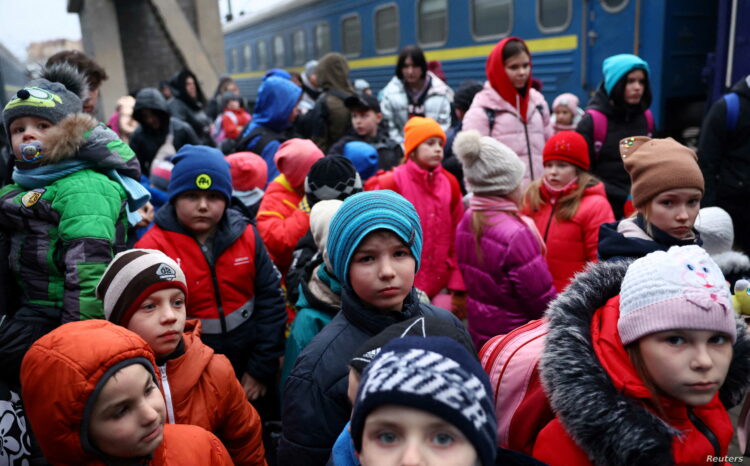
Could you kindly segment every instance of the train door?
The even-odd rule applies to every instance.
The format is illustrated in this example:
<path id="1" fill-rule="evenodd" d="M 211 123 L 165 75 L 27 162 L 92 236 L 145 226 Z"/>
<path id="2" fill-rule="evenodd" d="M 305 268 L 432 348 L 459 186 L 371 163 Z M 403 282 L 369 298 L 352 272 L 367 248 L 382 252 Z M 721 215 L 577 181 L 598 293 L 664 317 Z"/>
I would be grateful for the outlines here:
<path id="1" fill-rule="evenodd" d="M 584 0 L 587 10 L 586 21 L 583 22 L 582 40 L 585 44 L 585 58 L 583 62 L 586 68 L 582 74 L 584 78 L 583 88 L 590 94 L 594 92 L 602 80 L 602 61 L 612 55 L 620 53 L 633 53 L 638 41 L 637 31 L 640 19 L 636 16 L 636 4 L 640 3 L 640 0 Z"/>

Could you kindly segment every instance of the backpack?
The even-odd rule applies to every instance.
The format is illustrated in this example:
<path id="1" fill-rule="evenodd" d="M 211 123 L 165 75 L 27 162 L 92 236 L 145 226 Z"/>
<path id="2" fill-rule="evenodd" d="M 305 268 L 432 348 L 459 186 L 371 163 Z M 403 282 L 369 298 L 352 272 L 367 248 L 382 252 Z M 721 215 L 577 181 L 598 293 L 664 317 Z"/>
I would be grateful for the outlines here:
<path id="1" fill-rule="evenodd" d="M 495 336 L 486 342 L 479 353 L 480 361 L 490 380 L 498 423 L 497 442 L 498 446 L 531 455 L 538 433 L 555 417 L 541 383 L 538 369 L 546 335 L 549 331 L 548 322 L 545 318 L 531 321 L 507 334 Z"/>
<path id="2" fill-rule="evenodd" d="M 586 109 L 585 112 L 591 115 L 593 127 L 594 151 L 597 158 L 599 157 L 600 151 L 606 139 L 608 122 L 605 114 L 598 110 L 594 109 Z M 647 123 L 648 137 L 652 137 L 655 127 L 653 114 L 649 108 L 644 113 Z"/>
<path id="3" fill-rule="evenodd" d="M 731 92 L 722 96 L 722 97 L 726 105 L 726 114 L 725 127 L 728 132 L 734 132 L 738 123 L 740 108 L 739 95 L 735 92 Z"/>
<path id="4" fill-rule="evenodd" d="M 322 140 L 328 140 L 328 133 L 329 111 L 326 99 L 330 94 L 344 101 L 352 95 L 336 89 L 329 89 L 321 94 L 316 100 L 314 107 L 305 115 L 306 126 L 311 138 Z"/>
<path id="5" fill-rule="evenodd" d="M 222 151 L 226 154 L 241 151 L 249 151 L 261 155 L 265 147 L 272 141 L 278 141 L 283 142 L 289 138 L 283 133 L 278 133 L 270 129 L 263 126 L 257 126 L 246 134 L 240 136 L 235 140 L 226 140 L 222 146 Z M 233 141 L 232 147 L 230 152 L 225 151 L 230 148 L 226 146 L 227 141 Z M 258 136 L 261 136 L 252 144 L 249 143 Z"/>

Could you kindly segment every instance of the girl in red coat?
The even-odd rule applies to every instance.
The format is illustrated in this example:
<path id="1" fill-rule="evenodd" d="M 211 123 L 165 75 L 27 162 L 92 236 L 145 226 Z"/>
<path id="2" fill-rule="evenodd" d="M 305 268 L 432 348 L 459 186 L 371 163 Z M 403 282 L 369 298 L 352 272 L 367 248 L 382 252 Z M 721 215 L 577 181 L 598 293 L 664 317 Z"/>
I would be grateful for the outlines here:
<path id="1" fill-rule="evenodd" d="M 724 278 L 719 268 L 702 248 L 692 245 L 654 252 L 629 264 L 624 261 L 598 263 L 576 278 L 566 291 L 548 308 L 549 329 L 541 359 L 541 378 L 556 418 L 541 429 L 533 448 L 533 456 L 553 466 L 598 464 L 619 465 L 670 464 L 675 465 L 728 464 L 727 453 L 733 430 L 727 410 L 740 402 L 748 384 L 749 340 L 744 323 L 735 317 Z"/>
<path id="2" fill-rule="evenodd" d="M 600 224 L 614 222 L 613 212 L 607 200 L 603 184 L 588 173 L 589 165 L 588 147 L 584 138 L 574 131 L 561 131 L 548 140 L 543 150 L 544 176 L 529 186 L 525 199 L 523 213 L 533 219 L 546 244 L 547 250 L 546 259 L 557 290 L 562 291 L 572 279 L 574 274 L 583 270 L 586 264 L 597 260 L 598 235 Z"/>

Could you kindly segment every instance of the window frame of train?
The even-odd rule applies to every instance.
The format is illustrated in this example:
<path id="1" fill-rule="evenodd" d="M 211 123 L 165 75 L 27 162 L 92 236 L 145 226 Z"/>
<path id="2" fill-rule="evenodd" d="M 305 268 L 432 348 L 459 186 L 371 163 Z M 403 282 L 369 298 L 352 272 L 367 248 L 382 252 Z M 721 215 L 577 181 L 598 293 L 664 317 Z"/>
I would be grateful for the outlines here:
<path id="1" fill-rule="evenodd" d="M 266 39 L 261 39 L 256 42 L 256 54 L 258 58 L 258 69 L 263 70 L 268 69 L 268 48 Z"/>
<path id="2" fill-rule="evenodd" d="M 362 21 L 359 16 L 359 13 L 350 13 L 339 18 L 339 31 L 341 31 L 341 54 L 347 58 L 353 58 L 362 55 Z M 353 36 L 356 37 L 357 50 L 354 50 L 347 47 L 347 32 Z M 356 29 L 352 32 L 347 30 L 347 24 L 352 24 L 356 25 Z"/>
<path id="3" fill-rule="evenodd" d="M 232 47 L 230 50 L 231 62 L 231 66 L 232 72 L 238 72 L 239 70 L 239 56 L 238 47 Z"/>
<path id="4" fill-rule="evenodd" d="M 292 45 L 292 65 L 303 65 L 306 60 L 306 54 L 305 33 L 304 29 L 300 28 L 292 32 L 290 36 Z M 301 40 L 297 40 L 301 37 Z"/>
<path id="5" fill-rule="evenodd" d="M 243 70 L 248 71 L 252 69 L 252 48 L 249 42 L 243 45 L 244 68 L 245 69 Z"/>
<path id="6" fill-rule="evenodd" d="M 625 8 L 631 0 L 617 0 L 618 3 L 614 6 L 610 6 L 611 0 L 609 2 L 606 0 L 599 0 L 599 4 L 602 6 L 602 10 L 606 11 L 608 13 L 618 13 L 625 9 Z"/>
<path id="7" fill-rule="evenodd" d="M 283 34 L 277 34 L 272 37 L 272 49 L 273 57 L 272 64 L 273 64 L 272 68 L 282 68 L 286 65 L 285 54 L 285 42 Z"/>
<path id="8" fill-rule="evenodd" d="M 449 34 L 448 7 L 449 3 L 448 0 L 418 0 L 415 2 L 417 27 L 417 43 L 422 47 L 434 47 L 441 46 L 447 43 Z M 444 26 L 440 40 L 427 41 L 423 40 L 423 31 L 428 30 L 434 31 L 434 28 L 427 28 L 423 27 L 423 20 L 422 7 L 426 2 L 443 3 L 444 5 L 443 11 L 444 13 Z"/>
<path id="9" fill-rule="evenodd" d="M 536 0 L 536 10 L 535 14 L 537 26 L 541 32 L 546 34 L 560 32 L 568 28 L 572 20 L 572 0 Z M 552 3 L 554 2 L 560 3 L 565 2 L 567 8 L 566 18 L 565 22 L 551 26 L 544 25 L 542 22 L 542 5 L 545 3 Z"/>
<path id="10" fill-rule="evenodd" d="M 316 23 L 313 29 L 314 37 L 314 43 L 315 47 L 316 57 L 319 58 L 331 51 L 331 41 L 330 26 L 328 21 L 323 21 Z M 324 44 L 321 44 L 321 36 L 325 34 L 325 40 Z"/>
<path id="11" fill-rule="evenodd" d="M 509 36 L 513 28 L 514 0 L 470 0 L 470 14 L 469 19 L 472 38 L 476 41 L 496 40 L 505 37 Z M 481 2 L 487 4 L 496 3 L 501 7 L 505 5 L 507 8 L 507 21 L 508 25 L 506 31 L 497 32 L 490 34 L 484 34 L 484 35 L 477 33 L 476 13 L 477 9 L 476 5 Z"/>
<path id="12" fill-rule="evenodd" d="M 400 43 L 400 31 L 399 27 L 400 21 L 398 5 L 395 1 L 376 7 L 373 12 L 373 26 L 375 33 L 375 48 L 376 52 L 381 54 L 386 53 L 392 53 L 397 51 Z M 395 13 L 395 31 L 390 34 L 386 31 L 381 31 L 381 23 L 378 18 L 379 14 L 388 9 L 393 9 Z M 386 41 L 391 40 L 391 37 L 396 37 L 393 46 L 387 47 L 381 47 L 382 38 L 385 38 Z"/>

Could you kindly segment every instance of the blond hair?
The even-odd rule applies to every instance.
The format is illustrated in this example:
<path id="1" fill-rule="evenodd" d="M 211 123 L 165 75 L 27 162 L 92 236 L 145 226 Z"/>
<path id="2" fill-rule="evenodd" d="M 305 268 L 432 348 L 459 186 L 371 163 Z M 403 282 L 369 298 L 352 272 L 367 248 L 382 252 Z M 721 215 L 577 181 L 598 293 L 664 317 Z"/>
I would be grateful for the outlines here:
<path id="1" fill-rule="evenodd" d="M 578 185 L 575 190 L 561 197 L 558 202 L 555 211 L 555 218 L 559 221 L 565 221 L 569 220 L 574 216 L 578 209 L 585 190 L 599 183 L 598 179 L 589 173 L 576 166 L 576 171 L 578 178 Z M 524 199 L 524 209 L 534 212 L 539 212 L 546 203 L 542 198 L 540 191 L 541 186 L 543 182 L 543 177 L 532 182 L 527 189 Z"/>

